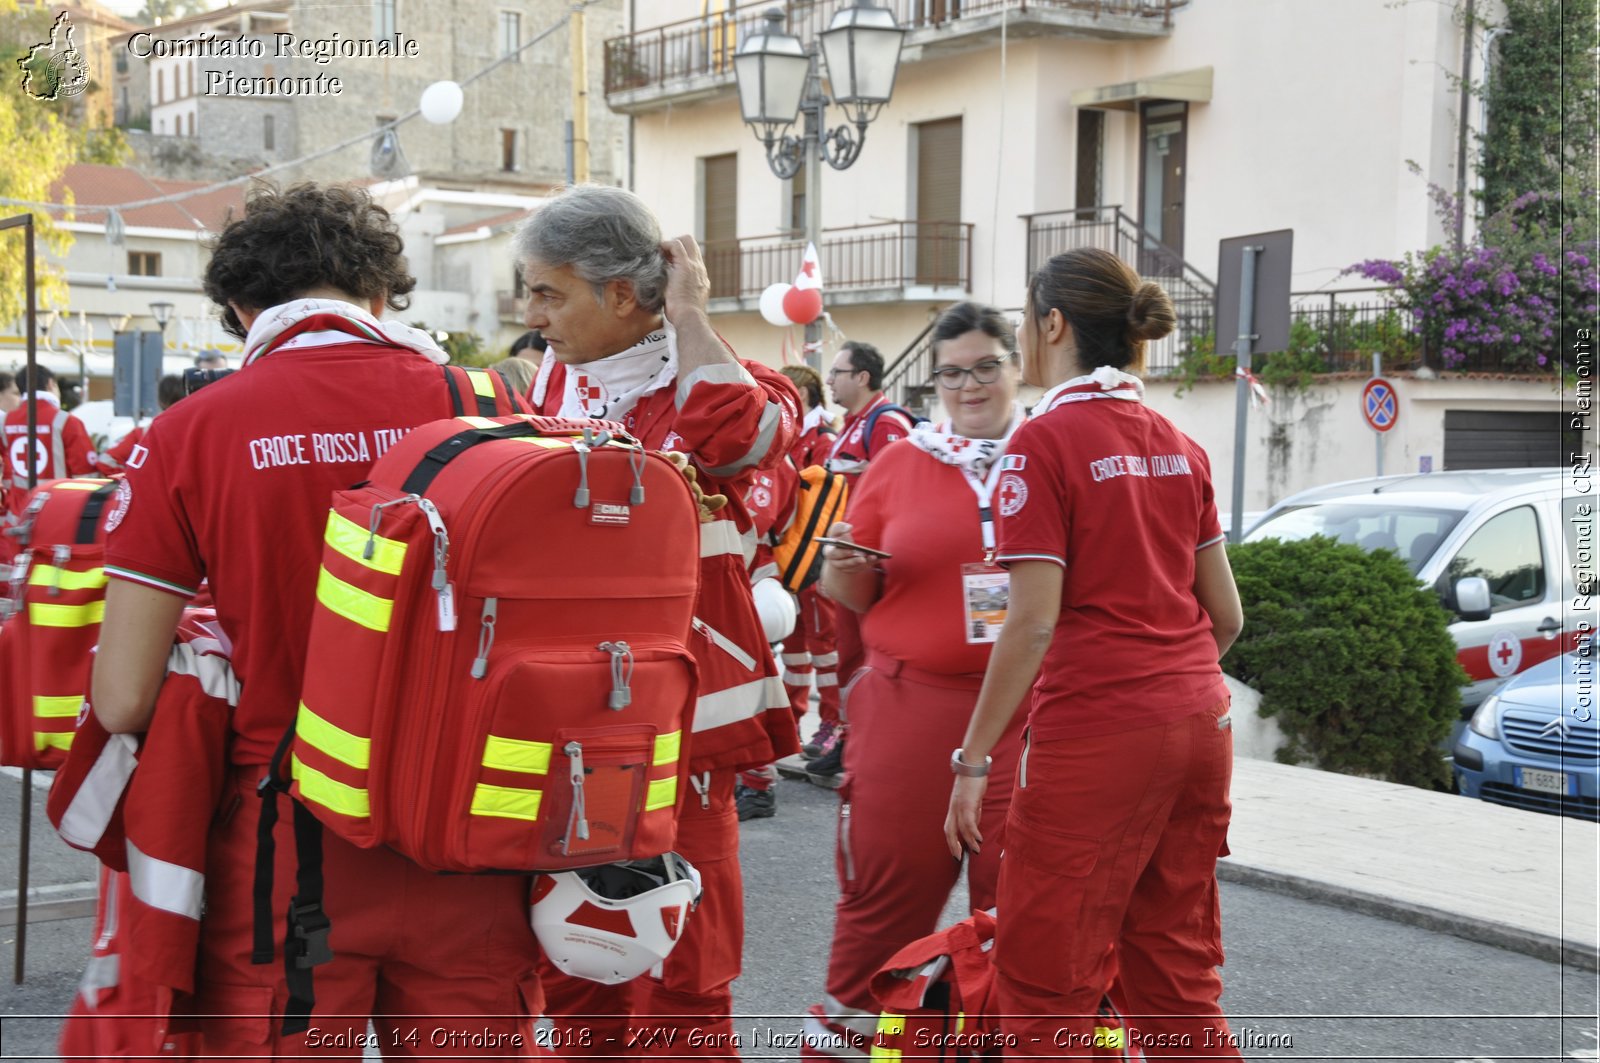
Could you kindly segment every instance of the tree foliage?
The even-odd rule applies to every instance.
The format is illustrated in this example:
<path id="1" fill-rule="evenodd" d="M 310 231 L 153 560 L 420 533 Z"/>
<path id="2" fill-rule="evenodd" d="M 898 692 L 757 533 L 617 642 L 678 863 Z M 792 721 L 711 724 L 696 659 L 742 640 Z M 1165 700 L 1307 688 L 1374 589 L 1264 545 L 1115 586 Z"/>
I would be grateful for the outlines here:
<path id="1" fill-rule="evenodd" d="M 49 40 L 53 14 L 47 6 L 21 9 L 15 0 L 0 0 L 0 77 L 7 89 L 0 93 L 0 198 L 35 204 L 70 198 L 70 193 L 51 193 L 51 188 L 72 162 L 121 164 L 128 155 L 127 143 L 120 130 L 87 128 L 81 121 L 81 110 L 69 99 L 49 101 L 29 98 L 19 88 L 32 45 Z M 71 245 L 72 236 L 57 224 L 66 217 L 35 208 L 0 204 L 0 218 L 31 211 L 34 215 L 37 304 L 40 310 L 66 307 L 67 290 L 60 262 Z M 21 228 L 0 232 L 0 329 L 22 316 L 26 305 L 24 278 L 25 239 Z"/>
<path id="2" fill-rule="evenodd" d="M 1225 671 L 1262 693 L 1261 714 L 1276 718 L 1288 744 L 1278 757 L 1290 763 L 1313 758 L 1322 768 L 1421 786 L 1443 785 L 1449 780 L 1440 747 L 1460 711 L 1460 687 L 1468 680 L 1456 661 L 1456 648 L 1447 628 L 1450 618 L 1433 592 L 1421 587 L 1394 550 L 1369 551 L 1326 537 L 1293 542 L 1266 540 L 1228 549 L 1246 617 L 1244 631 L 1222 663 Z"/>
<path id="3" fill-rule="evenodd" d="M 163 22 L 203 13 L 211 8 L 205 0 L 145 0 L 145 4 L 133 20 L 142 25 L 154 25 L 158 20 Z"/>
<path id="4" fill-rule="evenodd" d="M 1483 91 L 1489 127 L 1479 135 L 1482 211 L 1492 216 L 1526 193 L 1592 195 L 1596 165 L 1596 142 L 1600 135 L 1600 89 L 1595 82 L 1593 56 L 1597 43 L 1594 4 L 1563 0 L 1505 0 L 1505 18 L 1497 27 L 1495 55 Z"/>

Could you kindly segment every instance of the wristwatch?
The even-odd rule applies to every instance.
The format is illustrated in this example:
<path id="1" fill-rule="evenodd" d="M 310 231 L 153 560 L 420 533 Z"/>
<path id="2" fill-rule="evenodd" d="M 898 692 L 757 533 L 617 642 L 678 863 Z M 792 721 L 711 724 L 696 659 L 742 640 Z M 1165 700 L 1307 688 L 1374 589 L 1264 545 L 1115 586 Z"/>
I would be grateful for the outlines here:
<path id="1" fill-rule="evenodd" d="M 951 769 L 954 775 L 969 777 L 986 777 L 989 773 L 993 758 L 985 756 L 982 766 L 966 763 L 963 759 L 963 750 L 958 747 L 951 753 Z"/>

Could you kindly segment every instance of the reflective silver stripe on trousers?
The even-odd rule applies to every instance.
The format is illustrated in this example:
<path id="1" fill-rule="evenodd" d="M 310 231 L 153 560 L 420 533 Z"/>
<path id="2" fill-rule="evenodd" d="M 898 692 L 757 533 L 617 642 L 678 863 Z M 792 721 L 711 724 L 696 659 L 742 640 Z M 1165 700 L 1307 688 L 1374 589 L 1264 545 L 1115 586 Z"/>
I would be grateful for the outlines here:
<path id="1" fill-rule="evenodd" d="M 113 734 L 89 770 L 63 816 L 59 829 L 61 837 L 75 847 L 91 849 L 103 838 L 109 822 L 137 764 L 137 742 L 134 736 L 127 734 Z"/>
<path id="2" fill-rule="evenodd" d="M 198 921 L 201 917 L 204 886 L 204 876 L 201 872 L 142 854 L 130 840 L 126 845 L 129 869 L 128 874 L 133 895 L 145 905 Z"/>
<path id="3" fill-rule="evenodd" d="M 818 668 L 833 668 L 838 665 L 839 657 L 838 652 L 831 652 L 817 655 L 812 659 Z"/>
<path id="4" fill-rule="evenodd" d="M 79 993 L 85 1004 L 91 1010 L 97 1010 L 99 1002 L 98 991 L 117 987 L 120 979 L 120 958 L 118 954 L 92 956 L 87 963 L 78 987 Z"/>

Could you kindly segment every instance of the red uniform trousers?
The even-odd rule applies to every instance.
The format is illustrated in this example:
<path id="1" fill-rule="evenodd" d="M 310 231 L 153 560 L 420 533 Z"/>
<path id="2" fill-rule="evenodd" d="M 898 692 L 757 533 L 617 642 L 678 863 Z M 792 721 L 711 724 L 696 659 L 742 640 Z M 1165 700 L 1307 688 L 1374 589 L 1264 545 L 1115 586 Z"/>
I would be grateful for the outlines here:
<path id="1" fill-rule="evenodd" d="M 197 991 L 190 1010 L 203 1039 L 203 1056 L 363 1056 L 369 1015 L 384 1056 L 536 1056 L 532 1023 L 541 1006 L 535 962 L 538 950 L 528 917 L 529 878 L 525 876 L 446 876 L 429 872 L 387 848 L 360 849 L 324 830 L 324 907 L 331 922 L 329 942 L 335 958 L 312 971 L 315 1002 L 308 1032 L 283 1037 L 280 1016 L 287 999 L 282 952 L 284 917 L 295 886 L 295 848 L 289 799 L 280 795 L 275 840 L 273 931 L 277 950 L 272 964 L 252 965 L 253 895 L 260 767 L 236 767 L 229 778 L 209 843 Z"/>
<path id="2" fill-rule="evenodd" d="M 835 637 L 834 604 L 822 596 L 818 587 L 813 584 L 798 595 L 799 613 L 794 631 L 780 646 L 785 682 L 797 722 L 806 714 L 814 679 L 819 702 L 819 714 L 822 721 L 837 725 L 839 721 L 839 656 Z"/>
<path id="3" fill-rule="evenodd" d="M 939 676 L 904 667 L 876 653 L 871 653 L 850 694 L 851 736 L 844 753 L 846 780 L 842 789 L 836 856 L 840 895 L 837 905 L 823 1011 L 830 1023 L 872 1036 L 880 1010 L 870 988 L 871 976 L 902 947 L 933 932 L 963 865 L 952 858 L 942 835 L 951 790 L 950 752 L 960 745 L 976 701 L 981 677 Z M 996 746 L 981 821 L 984 843 L 966 863 L 972 909 L 994 906 L 1007 809 L 1020 756 L 1021 716 Z M 807 1048 L 805 1056 L 817 1059 L 817 1051 Z"/>
<path id="4" fill-rule="evenodd" d="M 847 724 L 851 722 L 849 685 L 858 671 L 864 666 L 866 652 L 861 635 L 861 616 L 839 603 L 831 603 L 835 627 L 835 643 L 838 656 L 838 677 L 841 688 L 840 709 L 840 721 Z"/>
<path id="5" fill-rule="evenodd" d="M 128 943 L 125 914 L 133 902 L 129 875 L 101 866 L 100 871 L 94 949 L 59 1033 L 58 1054 L 66 1063 L 111 1058 L 154 1061 L 193 1050 L 192 1038 L 184 1035 L 162 1036 L 166 1025 L 164 1006 L 171 993 L 130 975 L 127 964 L 121 962 Z"/>
<path id="6" fill-rule="evenodd" d="M 682 807 L 676 848 L 701 874 L 703 893 L 685 924 L 683 935 L 658 971 L 615 986 L 565 976 L 545 960 L 541 962 L 547 1014 L 556 1026 L 550 1044 L 560 1056 L 631 1058 L 668 1055 L 681 1059 L 739 1059 L 733 1024 L 731 985 L 741 970 L 744 919 L 742 876 L 738 855 L 738 822 L 733 790 L 736 772 L 728 768 L 692 775 L 691 780 L 709 778 L 704 803 L 697 787 L 690 790 Z M 687 1043 L 691 1031 L 695 1032 L 695 1045 Z"/>
<path id="7" fill-rule="evenodd" d="M 1121 733 L 1036 742 L 1025 753 L 1006 827 L 1007 849 L 1000 873 L 996 987 L 1004 1032 L 1016 1035 L 1022 1048 L 1006 1058 L 1083 1054 L 1097 1004 L 1109 987 L 1129 1018 L 1130 1040 L 1150 1057 L 1176 1056 L 1241 1058 L 1220 1012 L 1222 948 L 1215 863 L 1226 851 L 1233 741 L 1231 729 L 1218 726 L 1229 711 L 1227 701 L 1181 720 Z"/>

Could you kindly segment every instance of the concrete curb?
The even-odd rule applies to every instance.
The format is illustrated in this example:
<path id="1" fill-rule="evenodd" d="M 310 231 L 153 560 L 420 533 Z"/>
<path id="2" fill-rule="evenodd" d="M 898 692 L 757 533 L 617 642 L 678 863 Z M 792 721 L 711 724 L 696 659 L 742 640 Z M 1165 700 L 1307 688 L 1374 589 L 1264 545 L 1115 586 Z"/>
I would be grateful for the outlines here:
<path id="1" fill-rule="evenodd" d="M 1600 971 L 1600 949 L 1497 922 L 1463 915 L 1277 871 L 1249 866 L 1225 857 L 1217 863 L 1217 879 L 1335 906 L 1512 951 L 1590 972 Z"/>

